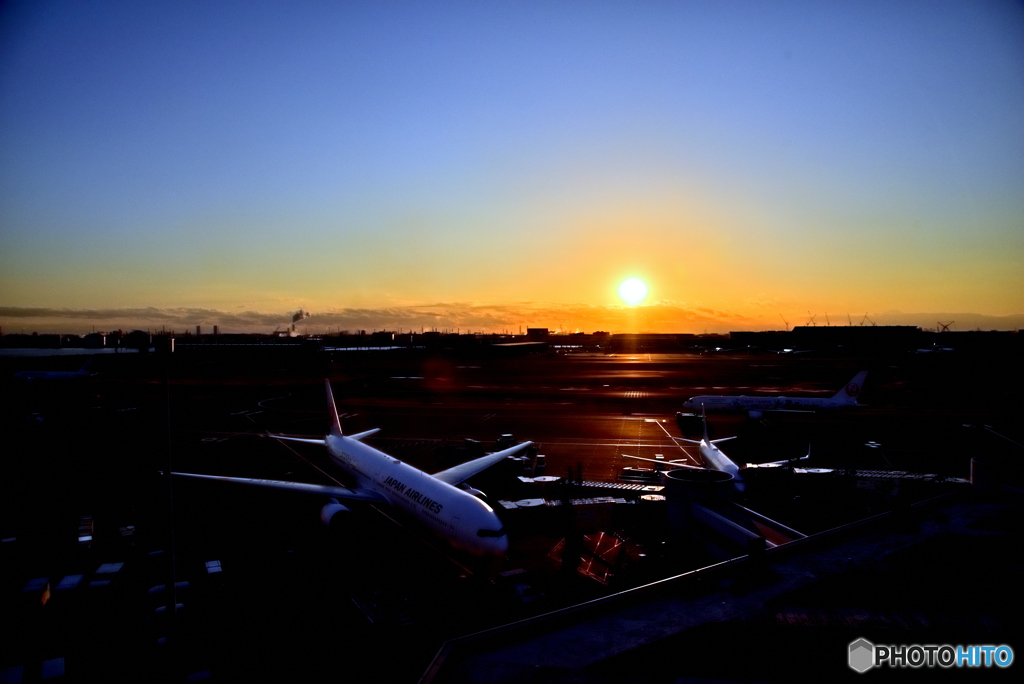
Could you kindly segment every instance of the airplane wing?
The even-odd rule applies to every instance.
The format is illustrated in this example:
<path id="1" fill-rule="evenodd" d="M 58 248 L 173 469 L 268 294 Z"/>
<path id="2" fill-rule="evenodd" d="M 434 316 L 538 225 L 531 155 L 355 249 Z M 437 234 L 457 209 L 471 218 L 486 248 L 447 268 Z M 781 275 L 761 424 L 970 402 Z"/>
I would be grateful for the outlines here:
<path id="1" fill-rule="evenodd" d="M 770 462 L 755 464 L 761 466 L 783 466 L 795 463 L 801 461 L 809 459 L 810 454 L 800 457 L 796 457 L 791 459 L 787 459 Z"/>
<path id="2" fill-rule="evenodd" d="M 497 452 L 469 461 L 431 475 L 435 478 L 452 485 L 459 485 L 474 475 L 490 467 L 500 461 L 516 454 L 530 446 L 533 442 L 527 441 L 505 450 Z"/>
<path id="3" fill-rule="evenodd" d="M 667 465 L 677 467 L 704 470 L 698 466 L 678 462 L 683 459 L 680 459 L 669 461 L 659 460 L 623 454 L 622 453 L 621 457 L 651 462 L 663 465 Z"/>
<path id="4" fill-rule="evenodd" d="M 325 438 L 304 438 L 280 435 L 281 434 L 267 433 L 267 436 L 274 439 L 312 444 L 316 444 L 322 446 L 326 444 Z M 381 428 L 375 428 L 364 432 L 351 435 L 345 435 L 350 439 L 360 441 L 379 432 Z"/>
<path id="5" fill-rule="evenodd" d="M 360 441 L 379 432 L 381 428 L 375 428 L 363 432 L 351 435 L 347 435 L 348 438 L 353 440 Z"/>
<path id="6" fill-rule="evenodd" d="M 702 443 L 702 440 L 695 440 L 683 438 L 676 438 L 672 438 L 678 442 L 680 441 L 692 444 L 699 445 Z M 715 439 L 710 441 L 711 444 L 716 444 L 722 442 L 731 440 L 737 438 L 737 436 L 731 436 L 729 437 Z"/>
<path id="7" fill-rule="evenodd" d="M 358 500 L 387 503 L 386 499 L 381 495 L 371 490 L 353 489 L 337 486 L 329 486 L 306 483 L 250 478 L 241 478 L 187 473 L 171 472 L 177 476 L 242 484 L 267 488 L 298 492 L 316 494 L 339 499 Z"/>
<path id="8" fill-rule="evenodd" d="M 811 446 L 809 443 L 807 454 L 803 456 L 771 462 L 758 464 L 760 466 L 783 466 L 792 464 L 798 461 L 801 461 L 809 459 L 811 455 Z"/>
<path id="9" fill-rule="evenodd" d="M 274 439 L 312 444 L 316 444 L 322 446 L 326 446 L 325 438 L 306 438 L 292 437 L 269 433 L 266 436 Z"/>

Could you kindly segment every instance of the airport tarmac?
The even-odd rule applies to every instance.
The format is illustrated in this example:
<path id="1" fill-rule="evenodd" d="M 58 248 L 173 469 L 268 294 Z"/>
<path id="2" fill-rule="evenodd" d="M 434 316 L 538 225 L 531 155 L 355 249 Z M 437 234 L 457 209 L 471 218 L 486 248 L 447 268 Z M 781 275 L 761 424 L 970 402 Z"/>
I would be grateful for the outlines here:
<path id="1" fill-rule="evenodd" d="M 160 601 L 147 593 L 169 577 L 168 486 L 156 472 L 167 470 L 168 436 L 174 470 L 326 483 L 333 474 L 321 449 L 259 437 L 264 432 L 320 436 L 326 427 L 322 377 L 331 379 L 346 432 L 382 428 L 369 443 L 428 472 L 451 466 L 506 434 L 537 443 L 549 475 L 579 474 L 587 481 L 613 481 L 631 462 L 623 454 L 674 459 L 697 455 L 671 438 L 684 436 L 674 416 L 689 395 L 752 393 L 763 387 L 777 393 L 828 396 L 859 370 L 871 370 L 860 408 L 835 414 L 787 414 L 754 421 L 742 414 L 710 417 L 711 436 L 739 435 L 722 447 L 739 464 L 796 457 L 811 449 L 815 467 L 903 470 L 968 478 L 972 453 L 1014 449 L 983 425 L 1019 442 L 1019 362 L 996 372 L 997 359 L 786 359 L 764 356 L 550 354 L 512 358 L 465 358 L 401 350 L 343 355 L 246 369 L 191 357 L 176 357 L 166 369 L 160 356 L 98 358 L 95 377 L 66 384 L 18 384 L 9 378 L 27 361 L 2 359 L 3 426 L 10 448 L 3 464 L 3 539 L 2 601 L 30 626 L 5 649 L 0 669 L 20 663 L 33 667 L 59 656 L 79 678 L 99 672 L 128 682 L 139 670 L 168 681 L 206 670 L 223 681 L 262 679 L 317 680 L 329 673 L 385 668 L 391 681 L 415 681 L 443 640 L 611 591 L 585 578 L 562 582 L 548 553 L 563 535 L 559 528 L 515 539 L 505 568 L 476 568 L 398 517 L 363 506 L 338 530 L 320 525 L 318 498 L 200 482 L 174 483 L 174 540 L 178 581 L 189 580 L 176 650 L 165 653 L 156 641 L 170 632 L 154 615 Z M 858 509 L 823 512 L 815 496 L 788 493 L 783 501 L 762 490 L 749 496 L 786 524 L 811 533 L 893 503 L 882 496 Z M 81 573 L 83 583 L 42 606 L 23 591 L 29 580 L 44 576 L 54 583 Z M 481 488 L 496 499 L 515 488 L 513 473 L 481 478 Z M 116 583 L 89 587 L 101 565 L 125 562 Z M 531 596 L 497 572 L 529 568 Z M 91 630 L 98 610 L 117 638 L 105 640 Z M 92 517 L 92 540 L 80 541 L 84 516 Z M 118 589 L 109 602 L 84 590 Z"/>

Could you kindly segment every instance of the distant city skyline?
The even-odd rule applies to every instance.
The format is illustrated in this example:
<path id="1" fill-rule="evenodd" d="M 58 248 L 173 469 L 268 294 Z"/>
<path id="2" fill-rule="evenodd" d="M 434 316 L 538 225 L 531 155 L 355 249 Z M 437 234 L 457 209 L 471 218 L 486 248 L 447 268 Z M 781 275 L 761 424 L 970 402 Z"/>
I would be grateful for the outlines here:
<path id="1" fill-rule="evenodd" d="M 497 2 L 491 4 L 103 2 L 7 2 L 0 11 L 0 324 L 4 332 L 211 326 L 227 331 L 272 331 L 300 308 L 309 310 L 308 329 L 457 328 L 495 332 L 529 326 L 592 332 L 689 332 L 778 329 L 807 322 L 876 320 L 934 328 L 939 317 L 1021 328 L 1024 303 L 1024 7 L 1018 2 L 651 3 Z M 647 295 L 636 307 L 625 306 L 618 289 L 630 277 L 646 283 Z"/>
<path id="2" fill-rule="evenodd" d="M 782 330 L 805 325 L 836 326 L 907 325 L 933 330 L 944 324 L 954 331 L 975 330 L 1024 330 L 1024 314 L 998 317 L 966 313 L 902 313 L 896 311 L 854 314 L 820 312 L 812 322 L 807 314 L 785 322 L 778 316 L 778 324 L 757 325 L 749 322 L 732 325 L 709 314 L 684 320 L 694 313 L 656 305 L 631 309 L 624 307 L 570 307 L 547 308 L 520 304 L 508 307 L 488 307 L 438 304 L 381 310 L 371 309 L 314 311 L 294 323 L 297 331 L 315 334 L 381 330 L 415 332 L 436 330 L 469 333 L 525 334 L 527 328 L 547 328 L 554 333 L 596 332 L 721 333 L 744 331 Z M 212 333 L 215 325 L 223 333 L 268 333 L 290 329 L 295 312 L 225 311 L 197 309 L 56 310 L 0 307 L 1 332 L 6 335 L 25 332 L 83 334 L 93 331 L 165 330 L 192 334 L 199 325 L 204 334 Z M 655 314 L 655 324 L 649 327 L 637 322 L 646 311 Z M 674 320 L 683 321 L 676 327 L 670 327 Z"/>

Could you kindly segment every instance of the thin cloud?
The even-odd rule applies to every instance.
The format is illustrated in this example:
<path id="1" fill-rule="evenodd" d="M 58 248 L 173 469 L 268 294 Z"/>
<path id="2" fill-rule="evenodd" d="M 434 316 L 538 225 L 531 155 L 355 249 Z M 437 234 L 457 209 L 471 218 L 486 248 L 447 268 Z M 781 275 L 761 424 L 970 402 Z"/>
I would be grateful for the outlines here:
<path id="1" fill-rule="evenodd" d="M 571 330 L 620 332 L 634 330 L 672 329 L 728 325 L 743 318 L 707 309 L 701 311 L 663 304 L 635 307 L 529 302 L 490 305 L 465 302 L 438 302 L 430 304 L 377 308 L 339 308 L 313 311 L 297 325 L 311 332 L 374 329 L 436 329 L 491 332 L 518 331 L 527 327 L 546 327 L 553 330 Z M 191 330 L 197 325 L 207 327 L 217 324 L 223 332 L 267 332 L 289 325 L 295 312 L 233 311 L 191 307 L 152 307 L 85 309 L 34 307 L 0 307 L 0 323 L 8 328 L 45 332 L 79 332 L 84 325 L 98 329 L 152 329 Z"/>

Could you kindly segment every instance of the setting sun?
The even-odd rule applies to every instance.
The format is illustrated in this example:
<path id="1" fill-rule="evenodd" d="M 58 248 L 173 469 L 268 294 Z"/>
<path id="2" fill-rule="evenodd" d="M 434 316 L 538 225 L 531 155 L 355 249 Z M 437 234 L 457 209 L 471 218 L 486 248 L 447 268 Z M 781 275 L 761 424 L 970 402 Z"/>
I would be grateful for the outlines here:
<path id="1" fill-rule="evenodd" d="M 619 288 L 619 295 L 628 305 L 634 305 L 643 300 L 647 293 L 647 287 L 644 282 L 636 278 L 631 278 L 624 281 Z"/>

